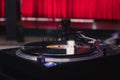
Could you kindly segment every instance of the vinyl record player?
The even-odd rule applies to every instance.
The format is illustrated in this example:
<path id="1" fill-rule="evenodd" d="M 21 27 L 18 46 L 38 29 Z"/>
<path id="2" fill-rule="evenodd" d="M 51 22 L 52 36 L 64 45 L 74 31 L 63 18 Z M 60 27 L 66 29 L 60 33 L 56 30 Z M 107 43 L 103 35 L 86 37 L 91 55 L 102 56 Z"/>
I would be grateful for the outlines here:
<path id="1" fill-rule="evenodd" d="M 72 48 L 68 49 L 68 42 L 66 41 L 41 41 L 43 42 L 39 42 L 27 43 L 18 48 L 15 48 L 3 50 L 0 51 L 0 61 L 1 65 L 0 66 L 2 70 L 1 71 L 6 74 L 18 80 L 34 80 L 32 79 L 38 80 L 45 79 L 43 80 L 53 79 L 51 80 L 66 79 L 75 78 L 84 79 L 88 78 L 87 76 L 89 76 L 89 80 L 90 79 L 96 78 L 97 79 L 100 75 L 102 79 L 108 76 L 105 75 L 108 74 L 113 74 L 114 71 L 118 71 L 118 64 L 119 56 L 119 55 L 115 56 L 105 57 L 104 56 L 103 52 L 99 46 L 95 44 L 85 44 L 77 43 L 77 41 L 73 47 L 72 45 Z M 69 53 L 73 53 L 71 54 L 67 53 L 67 49 L 69 50 L 73 48 L 74 47 L 74 51 Z M 112 65 L 113 65 L 117 66 L 113 69 Z M 109 67 L 109 69 L 106 68 Z M 111 69 L 111 71 L 108 70 Z"/>
<path id="2" fill-rule="evenodd" d="M 96 48 L 95 46 L 87 45 L 83 44 L 85 45 L 80 45 L 76 44 L 71 48 L 71 45 L 69 50 L 68 47 L 69 49 L 69 44 L 68 46 L 67 41 L 51 41 L 47 42 L 38 42 L 28 43 L 21 46 L 20 49 L 17 50 L 16 53 L 17 56 L 25 59 L 36 61 L 45 62 L 45 63 L 48 62 L 56 62 L 60 63 L 69 62 L 74 62 L 93 59 L 100 57 L 104 56 L 103 55 L 102 51 L 101 50 Z M 74 53 L 70 54 L 70 53 L 73 48 L 74 52 L 73 50 Z"/>

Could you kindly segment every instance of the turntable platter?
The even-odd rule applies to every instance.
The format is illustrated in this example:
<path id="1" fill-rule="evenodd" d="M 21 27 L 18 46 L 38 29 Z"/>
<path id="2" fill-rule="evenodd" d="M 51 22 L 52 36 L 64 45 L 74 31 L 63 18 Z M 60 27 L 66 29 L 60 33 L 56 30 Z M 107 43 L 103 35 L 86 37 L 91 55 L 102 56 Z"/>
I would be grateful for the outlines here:
<path id="1" fill-rule="evenodd" d="M 16 54 L 17 56 L 25 59 L 37 61 L 37 59 L 39 59 L 44 58 L 46 62 L 52 61 L 52 62 L 56 61 L 54 62 L 67 62 L 78 61 L 92 59 L 102 56 L 103 56 L 103 55 L 102 51 L 100 51 L 94 48 L 92 48 L 88 45 L 81 46 L 81 45 L 76 47 L 75 50 L 75 54 L 71 55 L 67 55 L 66 53 L 66 49 L 67 45 L 65 44 L 67 44 L 65 40 L 65 42 L 60 42 L 52 41 L 50 42 L 36 42 L 25 44 L 22 46 L 21 47 L 21 48 L 17 50 Z"/>

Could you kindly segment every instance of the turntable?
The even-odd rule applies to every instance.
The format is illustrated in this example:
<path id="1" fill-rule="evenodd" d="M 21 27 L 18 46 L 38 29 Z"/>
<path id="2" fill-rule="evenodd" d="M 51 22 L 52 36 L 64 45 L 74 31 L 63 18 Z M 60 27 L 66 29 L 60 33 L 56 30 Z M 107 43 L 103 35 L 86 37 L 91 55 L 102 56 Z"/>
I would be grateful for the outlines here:
<path id="1" fill-rule="evenodd" d="M 27 43 L 18 48 L 14 48 L 0 51 L 0 67 L 2 70 L 2 72 L 10 76 L 13 76 L 15 79 L 20 80 L 41 80 L 39 79 L 49 80 L 49 79 L 53 80 L 64 79 L 77 78 L 81 79 L 88 78 L 88 76 L 92 79 L 96 77 L 94 76 L 98 77 L 96 78 L 97 80 L 100 75 L 102 79 L 112 74 L 113 75 L 118 75 L 113 73 L 118 71 L 119 67 L 119 59 L 120 55 L 108 57 L 104 57 L 103 52 L 100 48 L 98 43 L 100 42 L 98 41 L 94 42 L 96 43 L 84 44 L 80 44 L 82 43 L 72 41 L 72 45 L 67 41 L 43 41 L 41 42 L 37 42 Z M 73 51 L 68 51 L 70 50 L 75 50 Z M 114 65 L 114 67 L 111 66 Z"/>
<path id="2" fill-rule="evenodd" d="M 51 65 L 47 66 L 49 65 L 46 66 L 47 65 L 45 64 L 54 63 L 62 63 L 75 62 L 87 60 L 95 59 L 103 56 L 103 54 L 101 50 L 97 48 L 96 47 L 96 46 L 89 44 L 91 45 L 84 44 L 80 45 L 82 44 L 77 44 L 72 40 L 68 40 L 70 41 L 48 41 L 38 42 L 28 43 L 23 45 L 16 51 L 16 55 L 21 58 L 25 59 L 39 62 L 44 64 L 46 67 L 51 67 L 49 66 Z"/>

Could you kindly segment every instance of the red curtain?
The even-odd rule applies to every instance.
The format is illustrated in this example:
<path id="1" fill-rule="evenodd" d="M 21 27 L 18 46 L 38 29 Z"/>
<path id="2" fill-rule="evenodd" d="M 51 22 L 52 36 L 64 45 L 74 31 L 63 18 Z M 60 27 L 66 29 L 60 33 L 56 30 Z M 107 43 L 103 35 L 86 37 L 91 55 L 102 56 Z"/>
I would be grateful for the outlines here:
<path id="1" fill-rule="evenodd" d="M 57 18 L 55 17 L 60 18 L 66 18 L 67 17 L 66 14 L 66 3 L 67 5 L 66 1 L 68 0 L 53 0 L 53 18 Z"/>
<path id="2" fill-rule="evenodd" d="M 28 0 L 30 1 L 26 0 L 22 0 L 21 9 L 22 16 L 27 17 L 38 17 L 53 18 L 57 18 L 55 17 L 60 18 L 65 18 L 66 16 L 66 0 Z"/>
<path id="3" fill-rule="evenodd" d="M 67 6 L 69 7 L 68 8 L 72 6 L 72 7 L 73 8 L 69 9 L 68 13 L 68 14 L 72 13 L 73 14 L 69 17 L 78 18 L 94 18 L 94 13 L 96 0 L 71 0 L 70 4 L 72 5 Z"/>
<path id="4" fill-rule="evenodd" d="M 0 0 L 0 18 L 1 18 L 5 17 L 5 0 Z"/>
<path id="5" fill-rule="evenodd" d="M 21 3 L 22 1 L 21 7 L 22 11 L 22 15 L 26 17 L 35 17 L 34 11 L 35 9 L 35 1 L 37 0 L 28 0 L 30 1 L 26 0 L 22 0 Z M 36 5 L 37 5 L 37 4 L 36 3 Z"/>
<path id="6" fill-rule="evenodd" d="M 26 0 L 22 0 L 21 9 L 21 13 L 23 17 L 35 17 L 52 18 L 78 18 L 93 19 L 97 19 L 114 20 L 120 20 L 120 0 L 28 0 L 30 1 Z"/>
<path id="7" fill-rule="evenodd" d="M 98 19 L 103 19 L 116 20 L 120 20 L 120 0 L 97 0 L 96 3 L 96 8 L 95 13 L 96 11 L 95 16 L 95 18 Z"/>

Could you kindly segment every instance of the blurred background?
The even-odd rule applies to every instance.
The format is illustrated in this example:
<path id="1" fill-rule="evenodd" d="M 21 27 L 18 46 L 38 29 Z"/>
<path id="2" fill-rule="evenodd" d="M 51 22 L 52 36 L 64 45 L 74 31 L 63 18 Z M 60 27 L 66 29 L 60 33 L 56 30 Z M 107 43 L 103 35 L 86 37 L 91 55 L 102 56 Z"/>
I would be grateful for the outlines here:
<path id="1" fill-rule="evenodd" d="M 64 19 L 68 18 L 71 20 L 71 24 L 74 32 L 80 31 L 84 31 L 86 35 L 87 35 L 91 37 L 96 38 L 103 40 L 104 40 L 111 36 L 112 33 L 117 32 L 120 30 L 120 0 L 0 0 L 0 49 L 4 49 L 13 47 L 17 47 L 25 43 L 33 42 L 37 41 L 41 41 L 47 38 L 47 40 L 55 40 L 55 39 L 57 36 L 58 28 L 61 24 L 61 20 Z M 75 33 L 74 36 L 76 35 Z"/>

